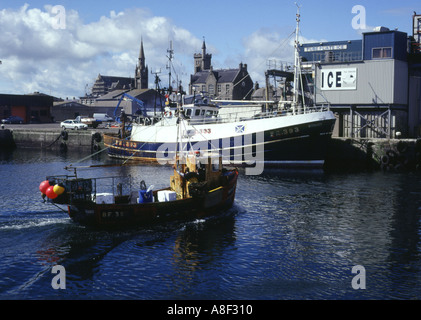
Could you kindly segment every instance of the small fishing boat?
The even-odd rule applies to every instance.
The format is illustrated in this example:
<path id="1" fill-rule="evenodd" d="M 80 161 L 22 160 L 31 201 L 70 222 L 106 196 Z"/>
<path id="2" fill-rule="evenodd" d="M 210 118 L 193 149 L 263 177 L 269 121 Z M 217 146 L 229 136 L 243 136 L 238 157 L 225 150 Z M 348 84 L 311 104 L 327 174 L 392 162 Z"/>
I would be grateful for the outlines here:
<path id="1" fill-rule="evenodd" d="M 39 186 L 43 198 L 54 205 L 66 205 L 68 214 L 73 221 L 83 225 L 105 227 L 144 225 L 175 220 L 187 220 L 216 215 L 231 207 L 234 202 L 238 175 L 238 169 L 228 170 L 222 167 L 222 155 L 212 153 L 195 151 L 195 152 L 183 150 L 181 138 L 180 147 L 174 159 L 173 174 L 170 178 L 169 187 L 154 191 L 152 186 L 146 189 L 146 184 L 143 180 L 135 191 L 129 177 L 115 177 L 81 178 L 77 176 L 77 167 L 66 167 L 74 171 L 74 175 L 54 176 L 49 176 Z M 103 186 L 108 186 L 109 190 L 104 192 Z"/>

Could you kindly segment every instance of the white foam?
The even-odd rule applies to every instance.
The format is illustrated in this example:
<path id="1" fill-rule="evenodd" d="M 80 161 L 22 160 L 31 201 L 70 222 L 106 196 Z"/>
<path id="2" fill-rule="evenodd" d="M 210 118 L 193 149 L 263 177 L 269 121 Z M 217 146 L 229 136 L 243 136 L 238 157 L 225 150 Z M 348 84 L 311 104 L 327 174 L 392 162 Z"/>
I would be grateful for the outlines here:
<path id="1" fill-rule="evenodd" d="M 57 224 L 62 223 L 68 223 L 70 219 L 66 218 L 55 218 L 53 219 L 47 219 L 32 221 L 25 221 L 15 222 L 15 223 L 2 226 L 0 226 L 0 230 L 19 230 L 31 228 L 40 227 Z"/>

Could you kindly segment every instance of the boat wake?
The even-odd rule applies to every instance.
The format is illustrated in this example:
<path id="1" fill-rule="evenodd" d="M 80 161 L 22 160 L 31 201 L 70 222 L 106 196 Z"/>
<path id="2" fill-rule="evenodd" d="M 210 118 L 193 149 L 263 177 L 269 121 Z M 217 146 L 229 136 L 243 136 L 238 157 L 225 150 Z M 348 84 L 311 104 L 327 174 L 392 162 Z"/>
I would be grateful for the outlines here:
<path id="1" fill-rule="evenodd" d="M 20 230 L 24 229 L 44 227 L 47 226 L 61 224 L 69 224 L 70 222 L 68 218 L 66 217 L 62 217 L 64 218 L 48 218 L 44 219 L 24 220 L 17 220 L 0 223 L 0 231 L 15 230 Z"/>

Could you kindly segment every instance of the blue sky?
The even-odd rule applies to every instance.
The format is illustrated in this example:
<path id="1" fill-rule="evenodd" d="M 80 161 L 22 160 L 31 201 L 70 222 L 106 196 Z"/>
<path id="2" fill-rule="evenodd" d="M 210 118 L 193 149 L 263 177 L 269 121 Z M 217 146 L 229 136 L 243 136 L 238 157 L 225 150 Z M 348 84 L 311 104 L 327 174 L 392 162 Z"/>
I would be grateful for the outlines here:
<path id="1" fill-rule="evenodd" d="M 193 70 L 193 54 L 201 51 L 202 38 L 205 37 L 208 50 L 213 55 L 212 62 L 214 68 L 236 68 L 240 62 L 246 63 L 253 80 L 263 84 L 267 59 L 293 62 L 292 47 L 293 37 L 289 37 L 294 30 L 296 8 L 294 1 L 274 0 L 250 1 L 231 0 L 195 1 L 190 0 L 130 1 L 123 0 L 117 1 L 19 1 L 1 1 L 0 8 L 0 29 L 2 33 L 0 40 L 0 92 L 21 94 L 38 91 L 64 98 L 82 96 L 94 82 L 98 74 L 122 76 L 133 76 L 138 55 L 141 36 L 144 41 L 146 62 L 152 70 L 161 70 L 162 86 L 167 86 L 166 53 L 170 39 L 174 44 L 174 65 L 184 87 L 188 87 L 189 77 Z M 413 11 L 421 12 L 420 0 L 390 1 L 319 1 L 301 0 L 301 42 L 307 42 L 361 39 L 361 31 L 352 28 L 353 7 L 358 4 L 365 8 L 367 29 L 380 25 L 405 32 L 411 33 Z M 53 6 L 62 5 L 66 11 L 66 28 L 57 30 L 51 27 L 51 22 L 54 17 Z M 150 87 L 153 80 L 150 75 Z"/>

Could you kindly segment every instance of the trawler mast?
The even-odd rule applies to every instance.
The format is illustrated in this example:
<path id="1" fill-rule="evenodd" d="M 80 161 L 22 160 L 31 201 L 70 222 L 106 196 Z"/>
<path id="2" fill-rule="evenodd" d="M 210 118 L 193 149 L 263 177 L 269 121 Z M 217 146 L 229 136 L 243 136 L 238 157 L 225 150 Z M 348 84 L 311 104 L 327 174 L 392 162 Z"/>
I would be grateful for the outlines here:
<path id="1" fill-rule="evenodd" d="M 298 108 L 298 93 L 299 83 L 301 76 L 301 66 L 299 52 L 299 34 L 300 12 L 300 6 L 296 3 L 295 3 L 297 7 L 296 22 L 295 41 L 294 49 L 295 47 L 294 69 L 294 86 L 293 107 L 293 114 L 300 113 L 303 111 Z M 304 106 L 304 101 L 303 104 Z"/>

